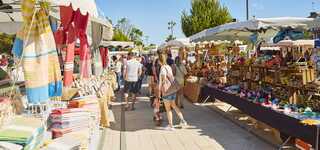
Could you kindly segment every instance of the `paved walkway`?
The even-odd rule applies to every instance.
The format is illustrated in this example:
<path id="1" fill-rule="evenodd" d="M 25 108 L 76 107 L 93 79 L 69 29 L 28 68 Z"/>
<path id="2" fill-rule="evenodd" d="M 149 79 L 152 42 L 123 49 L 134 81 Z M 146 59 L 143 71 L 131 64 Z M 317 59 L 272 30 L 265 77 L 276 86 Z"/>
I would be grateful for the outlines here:
<path id="1" fill-rule="evenodd" d="M 153 111 L 150 107 L 149 100 L 146 98 L 139 98 L 139 103 L 136 104 L 136 110 L 125 112 L 125 119 L 121 122 L 121 106 L 117 104 L 113 106 L 116 122 L 110 129 L 106 129 L 105 136 L 104 150 L 225 150 L 271 150 L 275 148 L 262 141 L 248 132 L 222 117 L 210 109 L 204 106 L 195 106 L 188 102 L 184 101 L 185 107 L 183 110 L 184 115 L 190 126 L 185 129 L 177 129 L 174 131 L 167 131 L 163 130 L 163 127 L 155 127 L 155 126 L 152 120 L 152 113 Z M 121 132 L 121 124 L 125 130 Z M 179 120 L 175 120 L 175 124 L 177 124 Z M 162 125 L 165 126 L 166 122 Z M 177 118 L 176 114 L 174 117 Z"/>

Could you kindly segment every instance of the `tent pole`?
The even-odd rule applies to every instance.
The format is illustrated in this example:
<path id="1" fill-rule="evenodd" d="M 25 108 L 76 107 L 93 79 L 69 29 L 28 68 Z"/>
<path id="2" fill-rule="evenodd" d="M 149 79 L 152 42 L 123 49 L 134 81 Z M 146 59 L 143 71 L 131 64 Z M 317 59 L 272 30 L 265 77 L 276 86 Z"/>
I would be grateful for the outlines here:
<path id="1" fill-rule="evenodd" d="M 246 0 L 246 19 L 249 20 L 249 0 Z"/>

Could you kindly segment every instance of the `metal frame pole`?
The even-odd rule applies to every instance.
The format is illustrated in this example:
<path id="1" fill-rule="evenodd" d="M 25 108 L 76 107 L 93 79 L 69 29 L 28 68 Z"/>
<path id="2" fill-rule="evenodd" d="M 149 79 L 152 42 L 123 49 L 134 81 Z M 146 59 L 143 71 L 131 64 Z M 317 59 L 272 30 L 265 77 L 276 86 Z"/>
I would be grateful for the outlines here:
<path id="1" fill-rule="evenodd" d="M 249 20 L 249 0 L 246 0 L 246 19 Z"/>

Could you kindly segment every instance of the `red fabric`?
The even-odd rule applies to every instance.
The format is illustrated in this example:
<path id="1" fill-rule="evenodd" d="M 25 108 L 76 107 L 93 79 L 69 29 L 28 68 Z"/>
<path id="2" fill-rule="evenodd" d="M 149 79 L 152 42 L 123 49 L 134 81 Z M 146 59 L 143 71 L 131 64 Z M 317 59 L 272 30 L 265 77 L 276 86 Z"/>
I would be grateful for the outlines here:
<path id="1" fill-rule="evenodd" d="M 86 15 L 82 15 L 79 9 L 75 12 L 72 8 L 72 5 L 69 6 L 60 6 L 60 11 L 61 25 L 55 34 L 55 38 L 58 48 L 60 49 L 64 46 L 61 46 L 65 44 L 67 45 L 65 62 L 64 63 L 65 68 L 64 71 L 64 86 L 71 86 L 73 79 L 73 67 L 74 55 L 80 55 L 80 76 L 83 78 L 88 78 L 90 74 L 91 69 L 91 65 L 90 61 L 91 57 L 86 32 L 89 16 L 88 12 Z M 76 40 L 78 37 L 80 40 L 80 48 L 76 49 L 75 46 Z"/>
<path id="2" fill-rule="evenodd" d="M 106 68 L 109 64 L 109 52 L 108 48 L 105 48 L 105 52 L 106 64 Z"/>
<path id="3" fill-rule="evenodd" d="M 74 62 L 74 57 L 75 41 L 75 37 L 76 39 L 74 29 L 72 26 L 71 28 L 69 28 L 70 33 L 68 35 L 67 39 L 67 43 L 70 43 L 66 45 L 68 46 L 67 47 L 64 69 L 64 86 L 69 87 L 67 86 L 71 86 L 73 82 L 73 78 Z"/>
<path id="4" fill-rule="evenodd" d="M 80 40 L 80 76 L 83 78 L 88 78 L 90 75 L 90 68 L 91 64 L 90 62 L 91 56 L 88 42 L 86 32 L 89 16 L 88 12 L 86 15 L 82 15 L 79 9 L 75 12 L 74 20 L 74 24 L 76 28 L 78 37 Z"/>
<path id="5" fill-rule="evenodd" d="M 71 23 L 73 22 L 75 13 L 74 12 L 71 5 L 69 6 L 60 6 L 60 12 L 61 24 L 55 34 L 55 38 L 57 46 L 60 50 L 65 44 L 67 48 L 62 50 L 66 50 L 66 55 L 64 59 L 64 86 L 68 87 L 69 85 L 70 87 L 73 81 L 73 72 L 74 52 L 76 37 L 76 31 L 74 25 Z"/>
<path id="6" fill-rule="evenodd" d="M 106 67 L 106 63 L 107 65 L 106 60 L 106 51 L 104 50 L 107 50 L 103 47 L 100 47 L 100 54 L 101 56 L 103 69 L 107 68 Z"/>

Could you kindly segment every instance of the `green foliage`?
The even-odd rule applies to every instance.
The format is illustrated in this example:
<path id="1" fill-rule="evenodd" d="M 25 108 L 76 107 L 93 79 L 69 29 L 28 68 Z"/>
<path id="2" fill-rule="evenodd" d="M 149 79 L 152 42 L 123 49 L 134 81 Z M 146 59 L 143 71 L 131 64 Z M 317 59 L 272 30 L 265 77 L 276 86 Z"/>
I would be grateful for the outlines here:
<path id="1" fill-rule="evenodd" d="M 137 45 L 143 45 L 143 41 L 142 39 L 143 35 L 143 31 L 136 27 L 130 23 L 129 19 L 125 18 L 121 18 L 117 23 L 115 26 L 115 28 L 113 40 L 116 41 L 132 41 Z"/>
<path id="2" fill-rule="evenodd" d="M 13 35 L 9 35 L 2 33 L 0 33 L 0 53 L 12 54 L 11 53 L 13 43 L 14 37 Z"/>
<path id="3" fill-rule="evenodd" d="M 312 39 L 313 38 L 313 34 L 311 32 L 307 31 L 305 31 L 304 34 L 304 39 Z"/>
<path id="4" fill-rule="evenodd" d="M 166 39 L 165 41 L 168 42 L 172 40 L 175 40 L 177 38 L 172 35 L 169 35 Z"/>
<path id="5" fill-rule="evenodd" d="M 135 44 L 139 46 L 142 45 L 143 45 L 143 39 L 142 41 L 143 33 L 140 29 L 139 29 L 135 27 L 132 28 L 129 38 L 130 36 L 131 41 L 135 42 Z"/>
<path id="6" fill-rule="evenodd" d="M 192 7 L 189 14 L 185 9 L 182 13 L 181 20 L 182 29 L 185 35 L 188 37 L 194 34 L 202 31 L 206 29 L 218 26 L 232 21 L 232 18 L 227 7 L 223 6 L 221 6 L 218 0 L 192 0 Z"/>
<path id="7" fill-rule="evenodd" d="M 130 41 L 130 39 L 124 34 L 123 33 L 123 32 L 117 29 L 116 28 L 114 32 L 113 39 L 111 40 L 116 41 Z"/>

